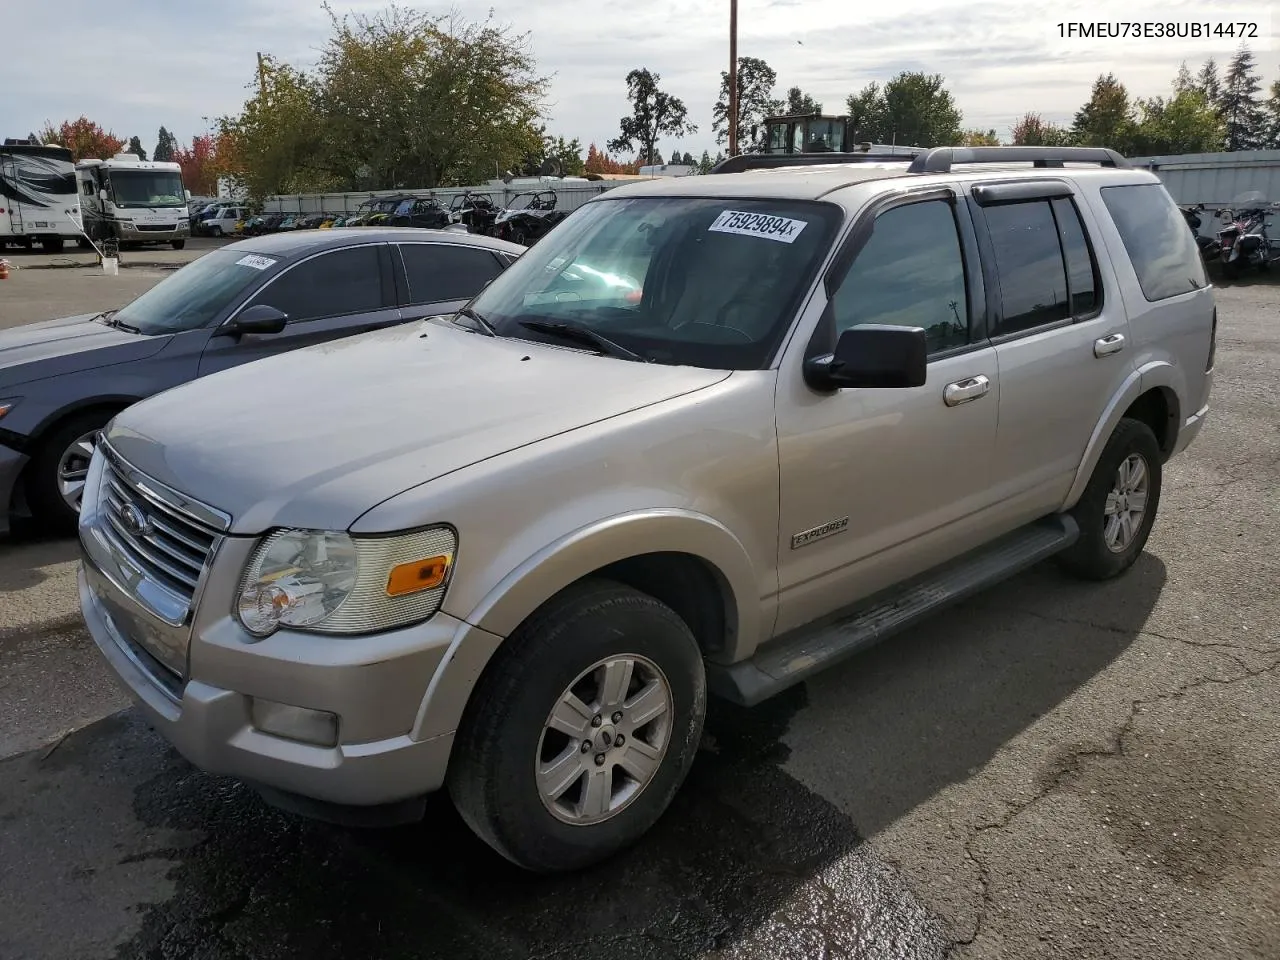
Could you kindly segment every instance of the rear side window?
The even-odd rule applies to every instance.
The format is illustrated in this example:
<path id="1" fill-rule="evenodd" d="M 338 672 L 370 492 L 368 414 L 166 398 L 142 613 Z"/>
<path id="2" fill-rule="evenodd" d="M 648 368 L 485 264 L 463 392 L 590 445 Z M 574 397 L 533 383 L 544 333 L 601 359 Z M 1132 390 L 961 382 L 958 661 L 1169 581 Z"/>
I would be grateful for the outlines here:
<path id="1" fill-rule="evenodd" d="M 1144 296 L 1149 301 L 1157 301 L 1192 291 L 1207 284 L 1204 268 L 1192 233 L 1162 184 L 1134 184 L 1101 188 L 1101 196 L 1116 226 L 1136 274 Z"/>
<path id="2" fill-rule="evenodd" d="M 420 304 L 452 300 L 469 300 L 502 271 L 502 266 L 496 258 L 486 250 L 445 244 L 407 243 L 400 245 L 409 288 L 408 304 Z"/>
<path id="3" fill-rule="evenodd" d="M 377 247 L 371 245 L 344 249 L 316 256 L 289 269 L 266 287 L 254 298 L 251 305 L 266 303 L 288 314 L 290 323 L 376 311 L 384 307 Z"/>
<path id="4" fill-rule="evenodd" d="M 1072 315 L 1077 317 L 1094 313 L 1100 306 L 1098 275 L 1096 264 L 1078 210 L 1070 198 L 1057 198 L 1052 201 L 1052 208 L 1058 227 L 1067 273 L 1067 283 Z"/>
<path id="5" fill-rule="evenodd" d="M 1003 318 L 993 335 L 999 336 L 1017 333 L 1066 319 L 1071 316 L 1062 248 L 1051 206 L 1047 200 L 987 207 L 984 212 L 995 257 L 1003 306 Z"/>

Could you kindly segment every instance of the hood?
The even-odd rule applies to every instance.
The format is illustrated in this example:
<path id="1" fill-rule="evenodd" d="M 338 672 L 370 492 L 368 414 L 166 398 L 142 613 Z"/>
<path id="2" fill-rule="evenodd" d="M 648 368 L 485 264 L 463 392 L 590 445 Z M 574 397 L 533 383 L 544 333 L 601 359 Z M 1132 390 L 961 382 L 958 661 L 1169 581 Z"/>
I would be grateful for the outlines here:
<path id="1" fill-rule="evenodd" d="M 453 328 L 447 321 L 400 326 L 272 357 L 203 378 L 136 404 L 116 417 L 106 435 L 119 454 L 149 476 L 233 516 L 232 533 L 255 534 L 274 526 L 344 529 L 373 506 L 416 485 L 545 438 L 716 384 L 730 375 L 724 371 L 631 362 L 509 338 L 493 338 Z"/>
<path id="2" fill-rule="evenodd" d="M 97 313 L 21 325 L 0 331 L 0 386 L 5 389 L 28 381 L 81 372 L 108 365 L 143 359 L 156 353 L 171 339 L 171 335 L 145 336 L 110 327 L 93 319 Z"/>

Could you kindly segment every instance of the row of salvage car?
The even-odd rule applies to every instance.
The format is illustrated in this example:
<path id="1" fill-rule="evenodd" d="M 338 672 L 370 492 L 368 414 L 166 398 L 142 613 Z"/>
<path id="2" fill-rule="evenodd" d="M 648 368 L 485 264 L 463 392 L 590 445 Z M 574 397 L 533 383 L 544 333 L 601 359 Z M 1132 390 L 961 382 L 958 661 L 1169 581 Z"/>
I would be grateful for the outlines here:
<path id="1" fill-rule="evenodd" d="M 249 237 L 300 230 L 351 227 L 409 227 L 429 229 L 452 229 L 494 237 L 527 246 L 537 241 L 567 216 L 569 211 L 559 207 L 558 196 L 553 189 L 516 194 L 504 207 L 488 193 L 467 191 L 453 197 L 448 207 L 432 194 L 407 194 L 369 199 L 360 204 L 355 213 L 251 213 L 246 208 L 227 205 L 235 218 L 222 217 L 223 210 L 211 211 L 211 216 L 193 219 L 193 231 L 215 236 Z"/>

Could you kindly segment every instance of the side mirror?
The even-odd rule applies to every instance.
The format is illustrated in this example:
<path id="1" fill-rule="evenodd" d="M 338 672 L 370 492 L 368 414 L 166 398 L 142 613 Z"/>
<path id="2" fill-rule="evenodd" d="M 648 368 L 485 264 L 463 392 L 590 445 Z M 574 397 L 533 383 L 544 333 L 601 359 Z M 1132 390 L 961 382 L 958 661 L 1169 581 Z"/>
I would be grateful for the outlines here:
<path id="1" fill-rule="evenodd" d="M 267 304 L 258 304 L 245 310 L 222 327 L 221 333 L 236 337 L 248 334 L 258 334 L 263 335 L 280 333 L 284 330 L 288 320 L 288 315 L 274 307 Z"/>
<path id="2" fill-rule="evenodd" d="M 98 193 L 99 198 L 103 203 L 107 202 L 109 198 L 107 190 L 101 189 Z"/>
<path id="3" fill-rule="evenodd" d="M 192 197 L 191 191 L 188 189 L 184 189 L 184 193 L 186 201 L 190 201 Z"/>
<path id="4" fill-rule="evenodd" d="M 892 325 L 864 324 L 846 329 L 839 338 L 834 353 L 814 357 L 805 362 L 804 371 L 806 382 L 815 389 L 829 391 L 845 388 L 907 388 L 925 385 L 927 375 L 927 337 L 924 329 Z"/>

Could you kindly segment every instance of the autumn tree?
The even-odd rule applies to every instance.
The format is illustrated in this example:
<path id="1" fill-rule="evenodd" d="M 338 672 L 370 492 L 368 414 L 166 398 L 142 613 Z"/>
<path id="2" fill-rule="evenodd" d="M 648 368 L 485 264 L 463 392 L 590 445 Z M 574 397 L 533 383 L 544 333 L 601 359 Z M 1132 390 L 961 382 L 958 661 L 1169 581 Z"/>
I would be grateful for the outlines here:
<path id="1" fill-rule="evenodd" d="M 180 164 L 184 186 L 197 196 L 215 196 L 217 192 L 217 179 L 220 171 L 214 138 L 210 136 L 194 136 L 189 149 L 174 145 L 171 160 Z"/>
<path id="2" fill-rule="evenodd" d="M 1230 151 L 1256 149 L 1262 140 L 1264 119 L 1262 107 L 1258 99 L 1261 86 L 1253 54 L 1247 47 L 1242 45 L 1229 63 L 1223 79 L 1219 109 L 1225 128 L 1225 150 Z"/>
<path id="3" fill-rule="evenodd" d="M 737 133 L 740 141 L 748 140 L 751 126 L 759 126 L 767 116 L 776 114 L 781 110 L 782 102 L 774 98 L 773 91 L 777 79 L 775 71 L 762 59 L 751 57 L 738 57 L 736 82 L 737 90 Z M 728 71 L 722 71 L 718 99 L 714 107 L 712 128 L 718 144 L 728 142 L 730 88 Z"/>
<path id="4" fill-rule="evenodd" d="M 174 153 L 178 146 L 178 143 L 175 136 L 162 125 L 158 133 L 156 146 L 152 155 L 152 159 L 157 162 L 172 162 Z"/>
<path id="5" fill-rule="evenodd" d="M 994 129 L 989 129 L 985 131 L 977 129 L 972 129 L 964 131 L 959 145 L 970 147 L 993 146 L 1000 146 L 1001 142 Z"/>
<path id="6" fill-rule="evenodd" d="M 822 105 L 807 93 L 803 92 L 798 86 L 793 86 L 788 89 L 785 102 L 782 107 L 783 112 L 788 115 L 822 114 Z"/>
<path id="7" fill-rule="evenodd" d="M 697 132 L 697 126 L 688 121 L 686 105 L 682 101 L 659 88 L 660 75 L 645 68 L 637 68 L 626 74 L 627 96 L 633 112 L 620 120 L 620 136 L 609 141 L 608 149 L 619 152 L 637 149 L 644 163 L 651 162 L 656 152 L 657 143 L 662 136 L 678 137 Z"/>
<path id="8" fill-rule="evenodd" d="M 75 120 L 62 122 L 57 128 L 47 121 L 38 139 L 44 144 L 58 144 L 68 148 L 77 162 L 83 159 L 107 159 L 119 153 L 124 146 L 125 142 L 89 119 L 84 115 Z"/>
<path id="9" fill-rule="evenodd" d="M 1111 72 L 1097 78 L 1093 85 L 1090 98 L 1075 115 L 1072 130 L 1072 140 L 1079 145 L 1110 148 L 1124 154 L 1132 154 L 1135 143 L 1136 129 L 1135 108 L 1125 87 Z"/>
<path id="10" fill-rule="evenodd" d="M 637 165 L 619 161 L 600 149 L 592 142 L 588 148 L 584 165 L 584 172 L 590 174 L 634 174 L 638 172 Z"/>
<path id="11" fill-rule="evenodd" d="M 1039 113 L 1025 113 L 1014 125 L 1011 131 L 1011 144 L 1018 146 L 1064 146 L 1070 142 L 1070 133 L 1054 123 L 1043 120 Z"/>

